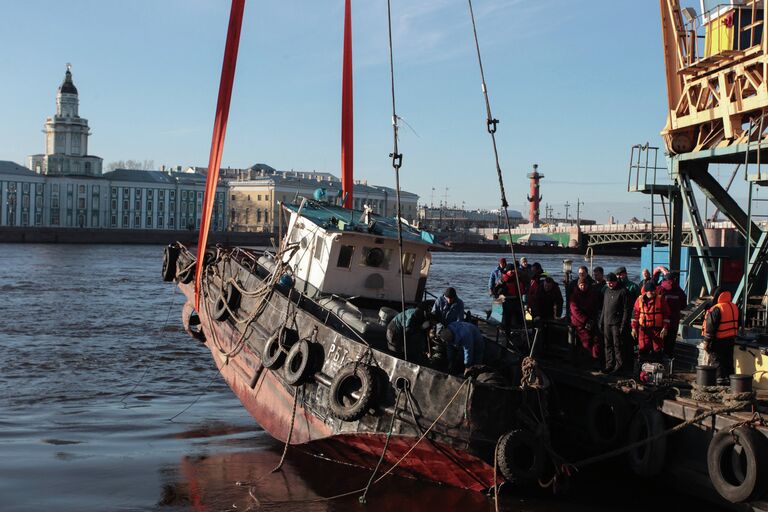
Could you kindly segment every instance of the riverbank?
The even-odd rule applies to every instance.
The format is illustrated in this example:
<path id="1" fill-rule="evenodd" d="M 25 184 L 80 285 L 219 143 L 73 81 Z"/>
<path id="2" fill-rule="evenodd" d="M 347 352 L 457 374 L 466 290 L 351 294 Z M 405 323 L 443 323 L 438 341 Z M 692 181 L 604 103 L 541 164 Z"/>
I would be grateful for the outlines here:
<path id="1" fill-rule="evenodd" d="M 38 228 L 20 227 L 1 227 L 0 232 L 0 243 L 87 244 L 141 244 L 164 245 L 178 241 L 186 245 L 196 245 L 198 238 L 197 231 L 181 230 L 154 230 L 120 229 L 65 228 L 43 227 Z M 230 245 L 271 246 L 271 233 L 235 232 L 228 231 L 222 232 L 214 231 L 209 234 L 209 244 L 220 243 Z"/>

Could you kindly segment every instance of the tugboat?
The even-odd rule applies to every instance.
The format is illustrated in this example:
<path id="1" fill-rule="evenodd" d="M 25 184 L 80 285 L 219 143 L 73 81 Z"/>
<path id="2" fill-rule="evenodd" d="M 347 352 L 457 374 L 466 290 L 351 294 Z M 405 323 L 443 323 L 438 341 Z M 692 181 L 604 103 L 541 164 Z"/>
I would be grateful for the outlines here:
<path id="1" fill-rule="evenodd" d="M 255 420 L 276 439 L 338 461 L 373 469 L 380 458 L 389 465 L 387 472 L 479 491 L 494 487 L 494 458 L 506 475 L 520 482 L 534 482 L 543 474 L 547 460 L 542 436 L 534 436 L 529 426 L 536 422 L 526 411 L 536 409 L 547 385 L 544 377 L 528 371 L 523 381 L 519 356 L 504 345 L 484 337 L 484 365 L 467 378 L 397 356 L 387 350 L 386 325 L 400 308 L 400 271 L 402 267 L 406 308 L 422 304 L 434 246 L 431 234 L 402 225 L 402 266 L 398 261 L 397 220 L 308 199 L 297 205 L 280 205 L 288 219 L 286 235 L 275 253 L 240 247 L 208 249 L 203 262 L 199 308 L 195 308 L 195 270 L 199 262 L 192 251 L 178 243 L 164 249 L 163 279 L 176 282 L 187 299 L 183 312 L 184 330 L 209 348 L 223 377 Z M 525 450 L 526 458 L 515 456 Z"/>

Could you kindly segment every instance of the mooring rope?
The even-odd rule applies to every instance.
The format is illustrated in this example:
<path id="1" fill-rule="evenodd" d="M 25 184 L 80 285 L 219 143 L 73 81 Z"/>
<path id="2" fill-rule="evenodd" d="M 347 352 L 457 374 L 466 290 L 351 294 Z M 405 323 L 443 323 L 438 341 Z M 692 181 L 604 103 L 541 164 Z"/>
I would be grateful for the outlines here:
<path id="1" fill-rule="evenodd" d="M 278 464 L 275 468 L 270 471 L 270 473 L 275 473 L 281 469 L 285 459 L 292 436 L 294 429 L 296 412 L 297 408 L 299 389 L 297 386 L 294 390 L 294 396 L 290 427 L 288 435 L 286 440 L 281 458 Z"/>
<path id="2" fill-rule="evenodd" d="M 487 120 L 487 130 L 491 136 L 500 191 L 501 199 L 501 205 L 505 215 L 507 232 L 509 239 L 509 245 L 515 269 L 514 274 L 518 292 L 518 296 L 526 339 L 528 347 L 532 347 L 527 324 L 525 307 L 522 301 L 522 290 L 519 277 L 517 270 L 517 259 L 512 238 L 508 207 L 509 206 L 506 196 L 495 135 L 499 121 L 493 117 L 485 78 L 474 13 L 471 0 L 468 0 L 469 9 L 482 84 L 482 90 L 485 100 Z"/>
<path id="3" fill-rule="evenodd" d="M 364 504 L 367 502 L 366 497 L 374 479 L 384 459 L 388 449 L 396 418 L 400 399 L 403 389 L 398 389 L 392 415 L 383 450 L 375 467 L 365 487 L 363 494 L 358 499 L 359 503 Z"/>

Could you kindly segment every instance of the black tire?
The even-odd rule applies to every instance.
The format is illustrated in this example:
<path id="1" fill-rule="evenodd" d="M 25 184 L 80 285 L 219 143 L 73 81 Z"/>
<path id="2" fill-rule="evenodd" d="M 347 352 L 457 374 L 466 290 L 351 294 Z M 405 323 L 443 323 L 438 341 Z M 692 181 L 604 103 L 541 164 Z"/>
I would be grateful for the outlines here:
<path id="1" fill-rule="evenodd" d="M 178 268 L 177 271 L 178 272 L 177 277 L 178 281 L 184 284 L 188 284 L 195 278 L 196 268 L 196 263 L 192 263 L 191 261 L 184 261 L 183 264 L 183 268 Z"/>
<path id="2" fill-rule="evenodd" d="M 281 333 L 282 329 L 278 329 L 265 343 L 262 353 L 262 364 L 266 369 L 275 370 L 281 366 L 285 358 L 285 353 L 280 342 Z"/>
<path id="3" fill-rule="evenodd" d="M 509 383 L 502 373 L 498 371 L 491 368 L 483 368 L 476 378 L 476 382 L 481 384 L 485 384 L 490 386 L 501 387 L 508 387 Z"/>
<path id="4" fill-rule="evenodd" d="M 339 370 L 332 380 L 329 392 L 329 409 L 336 418 L 346 421 L 355 421 L 362 417 L 370 407 L 374 392 L 374 383 L 373 374 L 369 366 L 361 363 L 348 363 Z"/>
<path id="5" fill-rule="evenodd" d="M 163 253 L 162 276 L 163 281 L 170 282 L 174 280 L 177 270 L 177 262 L 180 251 L 179 247 L 175 244 L 172 244 L 165 247 Z"/>
<path id="6" fill-rule="evenodd" d="M 287 355 L 284 367 L 285 380 L 288 384 L 296 386 L 306 379 L 306 378 L 311 371 L 313 366 L 312 355 L 312 345 L 306 340 L 301 340 L 292 346 Z"/>
<path id="7" fill-rule="evenodd" d="M 227 319 L 232 312 L 236 311 L 240 304 L 241 296 L 240 292 L 236 286 L 232 282 L 228 282 L 222 293 L 218 297 L 215 303 L 214 309 L 212 314 L 215 320 L 222 321 Z"/>
<path id="8" fill-rule="evenodd" d="M 193 338 L 203 343 L 206 341 L 205 335 L 202 328 L 201 321 L 198 314 L 194 309 L 191 303 L 187 302 L 183 307 L 182 320 L 184 330 Z"/>
<path id="9" fill-rule="evenodd" d="M 629 417 L 629 407 L 625 399 L 617 393 L 610 392 L 593 395 L 588 404 L 586 411 L 586 428 L 591 441 L 595 445 L 602 448 L 607 448 L 617 446 L 624 436 Z"/>
<path id="10" fill-rule="evenodd" d="M 768 488 L 768 440 L 761 434 L 752 428 L 744 427 L 739 427 L 731 433 L 726 431 L 719 432 L 713 438 L 708 448 L 707 459 L 709 475 L 714 487 L 722 497 L 733 503 L 741 503 L 758 499 L 763 496 Z"/>
<path id="11" fill-rule="evenodd" d="M 660 474 L 663 469 L 667 450 L 667 438 L 664 436 L 646 444 L 631 449 L 627 454 L 629 466 L 636 475 L 643 477 L 651 477 Z M 633 443 L 645 440 L 664 432 L 665 428 L 664 418 L 661 412 L 655 409 L 643 407 L 633 417 L 628 430 L 628 443 Z"/>
<path id="12" fill-rule="evenodd" d="M 524 485 L 536 483 L 543 475 L 546 464 L 546 453 L 543 445 L 534 434 L 526 430 L 512 430 L 501 437 L 497 447 L 496 456 L 499 469 L 504 477 L 511 482 Z"/>

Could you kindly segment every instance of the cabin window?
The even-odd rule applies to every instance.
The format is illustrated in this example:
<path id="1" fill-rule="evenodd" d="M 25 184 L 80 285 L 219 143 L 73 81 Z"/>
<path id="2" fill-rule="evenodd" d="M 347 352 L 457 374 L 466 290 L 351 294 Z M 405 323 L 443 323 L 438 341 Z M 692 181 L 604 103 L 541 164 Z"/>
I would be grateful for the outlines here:
<path id="1" fill-rule="evenodd" d="M 415 254 L 407 252 L 403 254 L 403 260 L 402 265 L 404 275 L 411 275 L 413 272 L 415 261 Z"/>
<path id="2" fill-rule="evenodd" d="M 391 249 L 384 249 L 377 247 L 364 247 L 362 253 L 361 265 L 369 267 L 388 269 L 391 252 Z"/>
<path id="3" fill-rule="evenodd" d="M 350 268 L 354 252 L 355 247 L 352 245 L 343 245 L 340 247 L 339 256 L 337 262 L 337 267 L 342 268 Z"/>
<path id="4" fill-rule="evenodd" d="M 318 236 L 316 239 L 315 249 L 314 253 L 314 257 L 316 260 L 321 261 L 324 247 L 324 240 L 323 238 Z"/>

